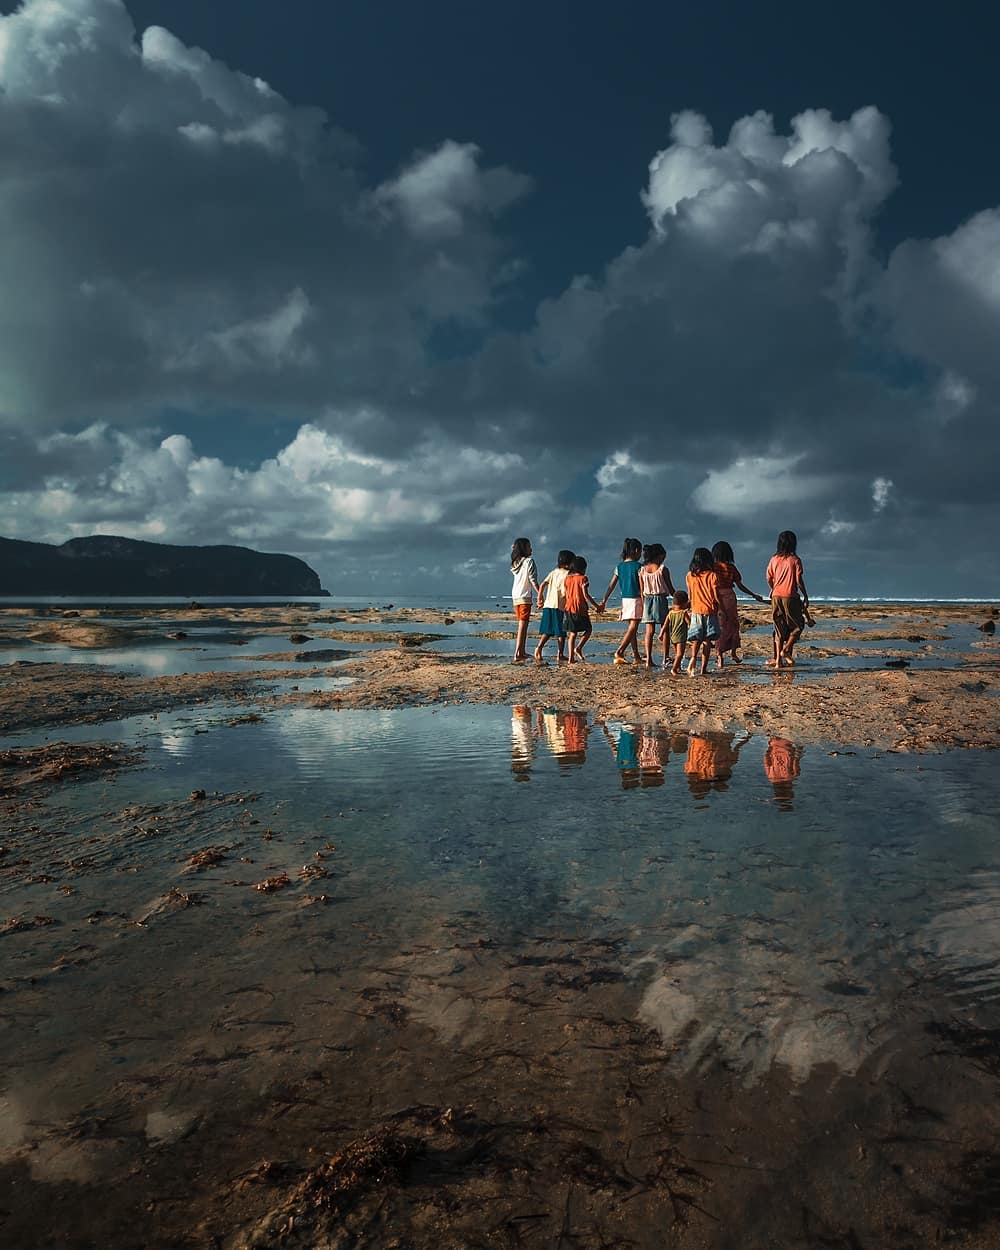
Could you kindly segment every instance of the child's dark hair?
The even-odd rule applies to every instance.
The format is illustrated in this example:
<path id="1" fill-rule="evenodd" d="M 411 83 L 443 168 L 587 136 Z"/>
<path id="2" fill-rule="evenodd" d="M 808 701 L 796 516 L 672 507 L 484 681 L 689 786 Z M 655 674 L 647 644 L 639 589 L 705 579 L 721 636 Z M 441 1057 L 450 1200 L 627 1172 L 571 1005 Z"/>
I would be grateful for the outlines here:
<path id="1" fill-rule="evenodd" d="M 564 569 L 570 569 L 575 558 L 575 553 L 568 549 L 564 549 L 559 551 L 557 559 L 557 567 Z"/>
<path id="2" fill-rule="evenodd" d="M 531 544 L 529 539 L 521 537 L 514 540 L 511 550 L 511 564 L 513 568 L 521 559 L 525 558 L 531 554 Z"/>
<path id="3" fill-rule="evenodd" d="M 689 602 L 689 597 L 686 591 L 682 590 L 676 590 L 673 596 L 673 602 L 677 607 L 686 608 Z"/>
<path id="4" fill-rule="evenodd" d="M 791 531 L 783 531 L 777 536 L 776 550 L 776 554 L 780 556 L 792 555 L 796 554 L 797 544 L 797 538 L 795 533 Z"/>
<path id="5" fill-rule="evenodd" d="M 641 540 L 634 538 L 625 538 L 623 542 L 621 557 L 621 561 L 634 560 L 639 560 L 642 550 L 642 545 Z"/>
<path id="6" fill-rule="evenodd" d="M 696 574 L 713 571 L 715 562 L 711 551 L 704 547 L 699 547 L 694 551 L 689 570 L 692 574 Z"/>
<path id="7" fill-rule="evenodd" d="M 642 557 L 643 563 L 649 563 L 662 564 L 665 560 L 666 553 L 664 547 L 658 543 L 652 543 L 644 546 L 642 550 Z"/>
<path id="8" fill-rule="evenodd" d="M 586 573 L 587 567 L 587 560 L 581 556 L 574 556 L 570 565 L 570 571 L 575 574 L 582 574 Z"/>
<path id="9" fill-rule="evenodd" d="M 719 562 L 734 563 L 734 555 L 732 547 L 728 542 L 721 540 L 712 545 L 711 553 L 715 561 Z"/>

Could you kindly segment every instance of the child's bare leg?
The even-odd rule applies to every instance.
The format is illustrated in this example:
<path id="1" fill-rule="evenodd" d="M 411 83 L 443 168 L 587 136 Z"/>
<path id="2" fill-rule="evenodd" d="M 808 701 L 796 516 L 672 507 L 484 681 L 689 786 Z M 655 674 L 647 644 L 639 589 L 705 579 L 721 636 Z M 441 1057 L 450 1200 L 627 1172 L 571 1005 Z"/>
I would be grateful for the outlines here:
<path id="1" fill-rule="evenodd" d="M 794 665 L 793 650 L 796 643 L 801 635 L 801 628 L 797 628 L 792 630 L 783 643 L 780 654 L 780 659 L 789 665 Z"/>
<path id="2" fill-rule="evenodd" d="M 689 676 L 695 676 L 695 669 L 701 644 L 699 640 L 695 640 L 692 644 L 692 649 L 691 658 L 687 670 Z"/>
<path id="3" fill-rule="evenodd" d="M 780 656 L 782 641 L 777 627 L 775 627 L 773 633 L 773 654 L 772 659 L 766 662 L 766 666 L 776 668 L 780 666 Z"/>
<path id="4" fill-rule="evenodd" d="M 543 650 L 545 645 L 551 636 L 549 635 L 541 635 L 534 651 L 534 657 L 536 661 L 541 661 L 543 658 Z"/>
<path id="5" fill-rule="evenodd" d="M 644 648 L 645 652 L 645 665 L 648 669 L 654 666 L 652 656 L 653 638 L 655 627 L 652 623 L 646 623 L 645 630 Z"/>
<path id="6" fill-rule="evenodd" d="M 569 647 L 569 663 L 573 663 L 576 662 L 576 642 L 577 634 L 572 632 L 567 634 L 567 638 Z"/>
<path id="7" fill-rule="evenodd" d="M 588 628 L 579 635 L 579 641 L 577 644 L 576 652 L 578 661 L 583 661 L 585 658 L 583 654 L 583 648 L 592 635 L 592 629 Z"/>
<path id="8" fill-rule="evenodd" d="M 514 659 L 517 660 L 526 658 L 526 641 L 529 625 L 529 621 L 524 619 L 518 619 L 517 624 Z"/>
<path id="9" fill-rule="evenodd" d="M 564 662 L 566 658 L 565 652 L 566 640 L 566 633 L 556 636 L 557 640 L 557 662 L 561 661 Z"/>
<path id="10" fill-rule="evenodd" d="M 625 632 L 615 654 L 624 660 L 626 652 L 631 644 L 635 659 L 638 663 L 639 657 L 637 635 L 639 622 L 631 619 L 627 624 Z"/>
<path id="11" fill-rule="evenodd" d="M 682 662 L 685 650 L 685 643 L 674 643 L 674 654 L 673 663 L 671 667 L 671 673 L 675 675 L 679 675 Z"/>

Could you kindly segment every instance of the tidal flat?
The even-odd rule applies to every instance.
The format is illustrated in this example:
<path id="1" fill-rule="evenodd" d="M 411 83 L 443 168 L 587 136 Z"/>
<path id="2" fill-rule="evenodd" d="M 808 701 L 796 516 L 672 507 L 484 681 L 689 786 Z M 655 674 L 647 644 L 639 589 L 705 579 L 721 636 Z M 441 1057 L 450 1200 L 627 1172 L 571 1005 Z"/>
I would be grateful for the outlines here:
<path id="1" fill-rule="evenodd" d="M 766 615 L 749 610 L 744 664 L 696 681 L 608 664 L 619 626 L 600 622 L 584 667 L 511 665 L 511 624 L 498 613 L 343 611 L 327 604 L 294 608 L 5 611 L 0 623 L 0 1234 L 14 1247 L 555 1247 L 996 1246 L 1000 1241 L 1000 871 L 998 856 L 1000 686 L 990 607 L 824 609 L 793 672 L 766 672 Z"/>

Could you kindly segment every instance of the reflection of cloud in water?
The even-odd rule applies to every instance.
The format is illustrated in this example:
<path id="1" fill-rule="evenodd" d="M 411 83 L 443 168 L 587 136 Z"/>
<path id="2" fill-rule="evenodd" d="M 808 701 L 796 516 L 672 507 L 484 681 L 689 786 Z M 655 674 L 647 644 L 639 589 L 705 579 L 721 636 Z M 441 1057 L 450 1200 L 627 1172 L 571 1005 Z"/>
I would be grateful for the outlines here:
<path id="1" fill-rule="evenodd" d="M 168 731 L 160 735 L 160 745 L 166 753 L 175 758 L 183 758 L 189 755 L 192 749 L 192 737 L 190 732 L 181 733 Z"/>
<path id="2" fill-rule="evenodd" d="M 727 951 L 712 944 L 702 955 L 670 963 L 668 971 L 648 984 L 639 1009 L 640 1020 L 656 1029 L 686 1071 L 717 1059 L 742 1075 L 749 1086 L 778 1064 L 787 1068 L 795 1081 L 805 1082 L 815 1068 L 829 1064 L 842 1074 L 853 1074 L 882 1041 L 875 1034 L 890 1012 L 882 997 L 833 979 L 832 964 L 818 952 L 807 952 L 802 956 L 775 952 L 765 924 L 757 938 L 752 925 L 744 929 L 744 941 L 752 936 L 759 945 L 744 947 L 734 963 Z"/>
<path id="3" fill-rule="evenodd" d="M 977 996 L 995 997 L 1000 987 L 1000 871 L 982 871 L 972 875 L 967 885 L 951 891 L 943 897 L 936 913 L 926 927 L 923 937 L 933 958 L 960 982 L 964 991 Z"/>
<path id="4" fill-rule="evenodd" d="M 399 732 L 399 716 L 394 710 L 366 711 L 363 722 L 335 711 L 305 708 L 290 708 L 268 721 L 268 729 L 279 741 L 275 744 L 287 750 L 309 776 L 328 764 L 331 751 L 364 751 L 392 740 Z"/>

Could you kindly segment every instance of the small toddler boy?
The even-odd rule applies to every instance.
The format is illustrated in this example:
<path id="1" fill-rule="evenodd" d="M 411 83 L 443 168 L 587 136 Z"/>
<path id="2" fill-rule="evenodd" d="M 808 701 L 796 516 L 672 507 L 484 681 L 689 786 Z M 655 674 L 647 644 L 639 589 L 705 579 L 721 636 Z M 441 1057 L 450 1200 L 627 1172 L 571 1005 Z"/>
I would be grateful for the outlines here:
<path id="1" fill-rule="evenodd" d="M 682 661 L 686 648 L 690 611 L 689 597 L 686 591 L 678 590 L 673 595 L 672 606 L 658 636 L 663 643 L 663 665 L 666 670 L 669 647 L 673 646 L 673 662 L 670 669 L 671 675 L 679 675 Z"/>

